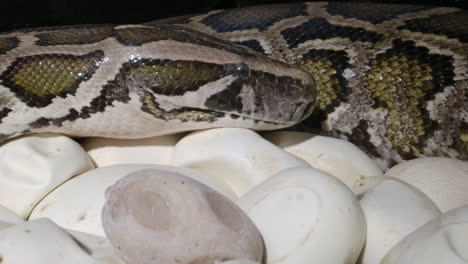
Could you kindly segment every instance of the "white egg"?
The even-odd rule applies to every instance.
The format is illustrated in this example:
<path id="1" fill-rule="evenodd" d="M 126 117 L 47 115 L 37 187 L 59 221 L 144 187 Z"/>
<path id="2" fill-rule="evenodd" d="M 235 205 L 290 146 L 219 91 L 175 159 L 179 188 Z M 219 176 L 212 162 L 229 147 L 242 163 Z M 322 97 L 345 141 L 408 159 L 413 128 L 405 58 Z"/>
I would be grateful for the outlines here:
<path id="1" fill-rule="evenodd" d="M 82 145 L 93 160 L 97 167 L 101 167 L 119 164 L 138 163 L 166 165 L 169 163 L 170 157 L 174 146 L 182 136 L 182 134 L 174 134 L 170 135 L 139 139 L 122 139 L 100 138 L 89 138 L 84 141 Z"/>
<path id="2" fill-rule="evenodd" d="M 291 153 L 301 158 L 306 161 L 313 167 L 326 172 L 338 178 L 357 194 L 363 191 L 363 182 L 367 181 L 366 177 L 383 176 L 383 172 L 375 161 L 368 156 L 361 150 L 350 142 L 335 138 L 316 135 L 310 133 L 287 131 L 279 131 L 277 132 L 271 132 L 265 135 L 265 138 L 286 151 Z"/>
<path id="3" fill-rule="evenodd" d="M 408 161 L 397 165 L 391 168 L 385 175 L 394 177 L 406 182 L 420 190 L 428 196 L 440 209 L 443 212 L 468 204 L 468 162 L 459 160 L 440 157 L 434 157 L 430 158 L 420 158 Z"/>
<path id="4" fill-rule="evenodd" d="M 228 261 L 216 263 L 219 264 L 261 264 L 258 262 L 256 262 L 248 260 L 230 260 Z"/>
<path id="5" fill-rule="evenodd" d="M 252 189 L 238 200 L 238 204 L 252 219 L 259 229 L 264 239 L 266 251 L 266 264 L 288 264 L 323 263 L 332 264 L 355 263 L 363 246 L 366 235 L 366 223 L 364 215 L 357 199 L 351 190 L 339 180 L 329 174 L 313 168 L 294 168 L 284 170 L 272 176 Z"/>
<path id="6" fill-rule="evenodd" d="M 177 143 L 173 152 L 171 164 L 177 166 L 189 167 L 198 170 L 202 171 L 225 182 L 240 196 L 256 185 L 275 173 L 287 168 L 298 167 L 310 167 L 305 161 L 291 154 L 286 152 L 267 141 L 251 130 L 238 128 L 220 128 L 191 133 L 183 138 Z"/>
<path id="7" fill-rule="evenodd" d="M 381 264 L 439 264 L 443 263 L 452 264 L 468 264 L 468 205 L 451 210 L 432 220 L 428 223 L 414 231 L 398 243 L 382 260 Z"/>
<path id="8" fill-rule="evenodd" d="M 66 232 L 83 248 L 91 254 L 96 261 L 96 264 L 127 264 L 116 254 L 114 249 L 107 239 L 107 238 L 100 236 L 93 235 L 88 233 L 65 229 Z"/>
<path id="9" fill-rule="evenodd" d="M 56 263 L 79 264 L 124 264 L 107 246 L 107 250 L 103 250 L 104 245 L 99 246 L 100 250 L 95 250 L 98 243 L 105 243 L 104 238 L 89 244 L 90 238 L 83 240 L 83 235 L 76 238 L 48 219 L 36 219 L 38 220 L 24 222 L 2 230 L 0 230 L 0 258 L 2 263 L 15 264 L 47 264 Z"/>
<path id="10" fill-rule="evenodd" d="M 25 219 L 30 213 L 33 208 L 45 195 L 64 182 L 77 175 L 93 169 L 94 165 L 87 154 L 78 143 L 67 137 L 61 135 L 51 134 L 36 134 L 11 141 L 5 144 L 0 147 L 0 203 Z"/>
<path id="11" fill-rule="evenodd" d="M 362 255 L 360 264 L 372 264 L 379 263 L 388 251 L 405 236 L 424 224 L 441 214 L 438 208 L 425 194 L 408 184 L 393 177 L 385 177 L 382 181 L 373 187 L 367 190 L 361 197 L 360 202 L 365 214 L 367 223 L 367 237 L 364 251 Z"/>
<path id="12" fill-rule="evenodd" d="M 0 205 L 0 230 L 9 226 L 23 222 L 24 220 L 6 207 Z"/>

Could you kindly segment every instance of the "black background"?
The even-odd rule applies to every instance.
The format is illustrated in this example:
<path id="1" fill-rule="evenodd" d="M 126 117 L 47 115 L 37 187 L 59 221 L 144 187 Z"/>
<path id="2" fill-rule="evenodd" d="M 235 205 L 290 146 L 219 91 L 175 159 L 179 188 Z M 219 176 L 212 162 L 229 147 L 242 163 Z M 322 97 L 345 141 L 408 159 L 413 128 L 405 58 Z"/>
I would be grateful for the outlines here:
<path id="1" fill-rule="evenodd" d="M 155 0 L 151 1 L 143 0 L 124 0 L 123 2 L 107 0 L 32 0 L 0 0 L 0 32 L 8 31 L 16 29 L 44 26 L 84 24 L 98 24 L 102 23 L 115 24 L 138 23 L 146 22 L 157 19 L 179 15 L 202 12 L 216 9 L 231 8 L 250 5 L 276 3 L 283 3 L 289 1 L 255 0 L 194 0 L 188 1 L 172 0 Z M 372 2 L 416 4 L 459 7 L 467 9 L 468 4 L 468 0 L 373 0 Z M 288 2 L 299 2 L 297 0 Z"/>

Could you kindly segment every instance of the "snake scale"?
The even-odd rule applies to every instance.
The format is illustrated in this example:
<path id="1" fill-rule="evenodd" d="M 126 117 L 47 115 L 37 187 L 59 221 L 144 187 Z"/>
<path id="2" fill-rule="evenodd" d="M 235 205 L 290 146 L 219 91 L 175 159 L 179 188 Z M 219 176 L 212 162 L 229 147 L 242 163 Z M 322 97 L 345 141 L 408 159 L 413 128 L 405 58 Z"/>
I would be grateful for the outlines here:
<path id="1" fill-rule="evenodd" d="M 139 138 L 214 127 L 241 127 L 259 130 L 277 129 L 293 126 L 292 130 L 313 131 L 351 141 L 387 167 L 399 162 L 421 156 L 442 156 L 468 160 L 468 11 L 455 8 L 347 2 L 314 2 L 247 7 L 172 18 L 135 25 L 86 25 L 30 29 L 0 34 L 0 141 L 30 133 L 53 132 L 82 137 L 95 136 L 122 138 Z"/>

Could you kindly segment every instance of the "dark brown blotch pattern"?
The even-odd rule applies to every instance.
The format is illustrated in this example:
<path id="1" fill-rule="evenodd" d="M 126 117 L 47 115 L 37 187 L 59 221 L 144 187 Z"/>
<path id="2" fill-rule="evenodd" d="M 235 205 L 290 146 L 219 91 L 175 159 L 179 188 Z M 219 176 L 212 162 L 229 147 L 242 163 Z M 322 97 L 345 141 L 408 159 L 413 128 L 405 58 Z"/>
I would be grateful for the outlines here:
<path id="1" fill-rule="evenodd" d="M 173 25 L 157 24 L 151 27 L 128 27 L 115 30 L 114 37 L 121 43 L 128 46 L 140 46 L 152 42 L 164 40 L 171 40 L 184 43 L 190 43 L 197 45 L 224 50 L 230 52 L 244 56 L 259 56 L 255 53 L 238 45 L 232 45 L 232 43 L 189 28 Z"/>
<path id="2" fill-rule="evenodd" d="M 75 28 L 59 30 L 49 32 L 41 33 L 35 35 L 38 39 L 36 42 L 37 45 L 42 46 L 69 45 L 78 45 L 95 43 L 103 40 L 113 35 L 113 26 L 93 26 L 95 27 L 81 28 Z"/>
<path id="3" fill-rule="evenodd" d="M 155 118 L 165 120 L 179 120 L 182 122 L 203 122 L 212 123 L 216 121 L 217 119 L 225 116 L 225 114 L 220 112 L 210 110 L 200 109 L 185 107 L 174 109 L 167 111 L 161 108 L 157 102 L 154 94 L 144 91 L 140 91 L 140 100 L 142 103 L 142 111 L 150 114 L 154 116 Z"/>
<path id="4" fill-rule="evenodd" d="M 80 116 L 78 112 L 78 111 L 70 107 L 69 112 L 69 113 L 61 117 L 57 118 L 51 118 L 41 117 L 34 121 L 29 124 L 31 128 L 36 128 L 47 127 L 52 125 L 54 126 L 61 127 L 65 121 L 73 121 L 81 117 Z"/>
<path id="5" fill-rule="evenodd" d="M 0 37 L 0 54 L 4 54 L 11 50 L 15 49 L 19 44 L 20 42 L 18 38 L 14 37 Z"/>
<path id="6" fill-rule="evenodd" d="M 59 97 L 65 98 L 69 94 L 74 95 L 79 85 L 84 81 L 90 79 L 99 66 L 104 56 L 104 51 L 99 50 L 80 56 L 64 54 L 46 54 L 21 57 L 17 58 L 0 76 L 0 84 L 10 89 L 19 99 L 30 107 L 44 107 L 50 104 L 54 98 Z"/>
<path id="7" fill-rule="evenodd" d="M 225 112 L 234 111 L 240 113 L 242 113 L 243 106 L 242 99 L 240 95 L 243 85 L 243 79 L 237 79 L 230 83 L 226 89 L 220 92 L 209 97 L 205 103 L 205 106 L 211 109 L 216 109 L 222 111 L 227 111 Z"/>
<path id="8" fill-rule="evenodd" d="M 156 94 L 172 96 L 182 95 L 189 91 L 196 91 L 202 86 L 210 82 L 221 78 L 230 73 L 224 69 L 224 65 L 194 61 L 168 60 L 139 59 L 128 62 L 123 65 L 115 79 L 107 85 L 113 89 L 123 89 L 146 90 L 150 90 Z"/>
<path id="9" fill-rule="evenodd" d="M 455 144 L 458 149 L 461 150 L 461 158 L 465 160 L 468 159 L 468 122 L 461 122 L 460 131 L 461 129 L 460 137 L 457 139 L 455 139 Z"/>
<path id="10" fill-rule="evenodd" d="M 2 119 L 6 117 L 7 115 L 13 110 L 7 107 L 3 107 L 0 111 L 0 124 L 2 123 Z"/>
<path id="11" fill-rule="evenodd" d="M 420 32 L 428 34 L 432 34 L 446 36 L 450 38 L 454 38 L 459 40 L 463 43 L 468 43 L 468 28 L 467 24 L 468 18 L 468 10 L 460 10 L 458 11 L 442 14 L 438 14 L 422 18 L 419 18 L 405 21 L 405 24 L 397 28 L 401 30 L 406 29 L 415 32 Z"/>
<path id="12" fill-rule="evenodd" d="M 259 41 L 257 40 L 245 40 L 247 41 L 242 41 L 234 42 L 235 44 L 244 46 L 252 49 L 263 54 L 266 54 L 266 52 Z"/>
<path id="13" fill-rule="evenodd" d="M 228 32 L 232 32 L 245 30 L 256 29 L 260 31 L 264 31 L 274 24 L 284 19 L 299 16 L 303 16 L 307 15 L 306 11 L 306 7 L 304 3 L 293 3 L 295 4 L 283 5 L 275 5 L 263 6 L 247 7 L 240 9 L 229 9 L 205 17 L 201 22 L 202 23 L 212 28 L 221 33 Z M 276 10 L 273 12 L 270 10 Z"/>
<path id="14" fill-rule="evenodd" d="M 405 14 L 427 10 L 434 8 L 430 6 L 406 5 L 394 4 L 370 3 L 364 2 L 334 2 L 332 1 L 327 3 L 327 11 L 332 15 L 337 15 L 342 16 L 346 18 L 355 18 L 377 24 L 394 19 L 398 18 L 398 16 Z"/>
<path id="15" fill-rule="evenodd" d="M 338 37 L 350 39 L 352 41 L 368 42 L 375 43 L 381 41 L 384 36 L 380 33 L 370 31 L 364 28 L 347 26 L 336 25 L 332 24 L 324 18 L 317 17 L 319 18 L 313 18 L 302 24 L 295 27 L 289 28 L 284 30 L 280 33 L 287 42 L 290 48 L 294 48 L 307 41 L 311 40 L 322 39 L 320 40 L 330 39 Z"/>

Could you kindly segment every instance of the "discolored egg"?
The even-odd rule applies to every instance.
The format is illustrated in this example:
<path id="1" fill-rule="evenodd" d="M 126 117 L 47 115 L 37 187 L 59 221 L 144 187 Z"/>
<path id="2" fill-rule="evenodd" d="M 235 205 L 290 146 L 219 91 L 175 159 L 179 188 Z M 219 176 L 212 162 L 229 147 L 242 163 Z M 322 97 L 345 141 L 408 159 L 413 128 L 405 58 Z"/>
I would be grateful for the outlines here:
<path id="1" fill-rule="evenodd" d="M 263 255 L 263 244 L 261 236 L 256 227 L 246 214 L 234 203 L 206 185 L 178 173 L 161 170 L 142 170 L 130 174 L 108 189 L 106 193 L 106 202 L 103 208 L 102 215 L 103 228 L 108 239 L 120 256 L 129 264 L 163 263 L 168 264 L 212 264 L 224 261 L 242 259 L 259 262 Z"/>

